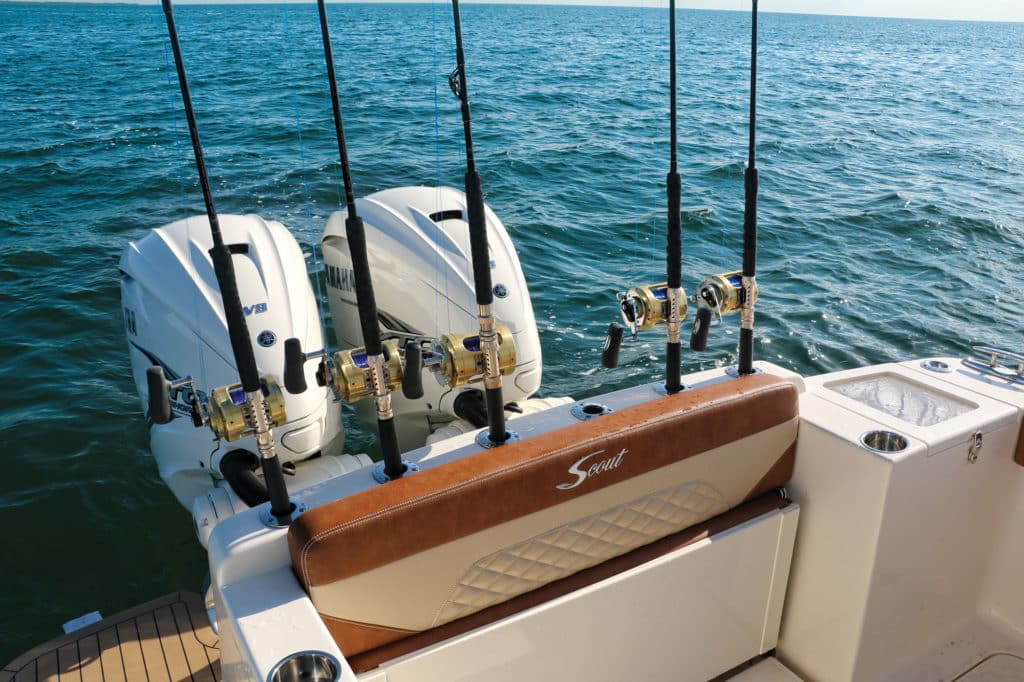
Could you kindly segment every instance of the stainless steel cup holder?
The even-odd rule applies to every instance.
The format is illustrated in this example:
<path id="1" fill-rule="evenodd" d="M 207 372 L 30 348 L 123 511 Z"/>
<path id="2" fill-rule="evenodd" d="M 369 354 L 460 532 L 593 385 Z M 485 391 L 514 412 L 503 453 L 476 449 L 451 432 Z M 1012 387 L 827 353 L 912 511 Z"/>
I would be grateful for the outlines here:
<path id="1" fill-rule="evenodd" d="M 893 431 L 883 430 L 872 430 L 861 435 L 860 440 L 861 444 L 870 451 L 888 454 L 901 452 L 907 449 L 909 445 L 908 439 L 903 435 Z"/>
<path id="2" fill-rule="evenodd" d="M 335 658 L 327 653 L 316 651 L 307 651 L 294 654 L 286 658 L 277 665 L 269 677 L 269 682 L 338 682 L 341 671 L 340 666 Z"/>
<path id="3" fill-rule="evenodd" d="M 921 361 L 920 366 L 925 369 L 933 372 L 942 373 L 950 373 L 952 370 L 948 363 L 935 359 Z"/>

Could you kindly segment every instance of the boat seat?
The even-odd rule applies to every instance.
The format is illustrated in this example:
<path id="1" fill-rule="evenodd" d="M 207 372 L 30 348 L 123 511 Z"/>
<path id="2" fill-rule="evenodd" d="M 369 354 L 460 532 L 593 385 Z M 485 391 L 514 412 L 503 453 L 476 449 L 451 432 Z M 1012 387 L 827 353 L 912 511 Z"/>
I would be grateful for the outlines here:
<path id="1" fill-rule="evenodd" d="M 573 590 L 581 586 L 569 576 L 607 577 L 597 567 L 724 513 L 784 484 L 792 474 L 798 425 L 798 391 L 790 382 L 764 374 L 755 374 L 664 397 L 448 462 L 307 511 L 292 524 L 287 537 L 295 572 L 345 657 L 376 665 L 381 657 L 370 655 L 406 639 L 423 641 L 423 634 L 434 630 L 446 637 L 480 625 L 480 615 L 508 616 L 500 604 L 532 605 L 528 596 L 546 593 L 543 587 L 559 583 Z"/>

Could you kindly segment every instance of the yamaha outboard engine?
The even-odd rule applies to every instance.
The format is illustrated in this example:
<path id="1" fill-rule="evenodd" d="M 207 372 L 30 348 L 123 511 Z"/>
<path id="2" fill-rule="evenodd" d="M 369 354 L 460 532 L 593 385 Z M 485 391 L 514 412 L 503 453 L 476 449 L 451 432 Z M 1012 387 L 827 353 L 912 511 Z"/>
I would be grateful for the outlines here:
<path id="1" fill-rule="evenodd" d="M 133 373 L 144 411 L 148 409 L 147 369 L 158 364 L 173 387 L 174 381 L 191 375 L 202 403 L 213 388 L 236 382 L 238 377 L 217 282 L 209 252 L 212 245 L 208 217 L 194 216 L 157 229 L 127 247 L 120 261 L 123 312 Z M 319 314 L 300 247 L 284 225 L 255 216 L 220 215 L 222 235 L 232 251 L 238 287 L 260 373 L 282 377 L 284 361 L 283 340 L 297 336 L 308 348 L 322 348 L 324 343 Z M 191 417 L 193 404 L 190 388 L 171 389 L 172 421 L 159 425 L 149 417 L 151 445 L 162 478 L 186 509 L 196 497 L 223 483 L 224 474 L 252 462 L 254 471 L 258 451 L 252 435 L 230 443 L 217 439 L 209 428 L 195 428 Z M 317 387 L 313 365 L 306 368 L 311 389 L 297 396 L 282 391 L 288 422 L 274 431 L 278 454 L 287 472 L 302 468 L 302 462 L 319 454 L 337 461 L 336 474 L 360 465 L 355 459 L 341 454 L 344 441 L 340 407 L 329 389 Z M 259 485 L 255 470 L 247 479 Z M 246 500 L 246 491 L 234 490 L 239 497 Z"/>
<path id="2" fill-rule="evenodd" d="M 428 345 L 447 333 L 478 328 L 464 192 L 448 187 L 403 187 L 381 191 L 357 200 L 357 209 L 364 222 L 382 339 L 397 339 L 401 348 L 410 338 Z M 516 369 L 502 379 L 505 404 L 526 399 L 540 387 L 542 368 L 540 342 L 530 297 L 516 251 L 501 221 L 489 208 L 485 209 L 491 260 L 495 317 L 510 328 L 515 346 Z M 407 449 L 421 444 L 437 429 L 459 418 L 480 427 L 485 421 L 482 384 L 471 384 L 453 389 L 436 381 L 429 371 L 423 370 L 423 398 L 412 399 L 394 393 L 392 402 L 400 441 Z M 330 215 L 322 242 L 330 307 L 338 341 L 343 349 L 363 346 L 353 286 L 352 262 L 345 233 L 345 210 Z M 363 420 L 371 424 L 376 417 L 371 402 L 361 401 L 356 406 Z"/>

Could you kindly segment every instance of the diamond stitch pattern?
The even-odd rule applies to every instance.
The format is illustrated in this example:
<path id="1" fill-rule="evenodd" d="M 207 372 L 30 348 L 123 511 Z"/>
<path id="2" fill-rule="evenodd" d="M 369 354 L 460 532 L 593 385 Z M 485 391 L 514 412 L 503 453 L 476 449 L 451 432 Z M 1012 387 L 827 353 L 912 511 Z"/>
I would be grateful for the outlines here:
<path id="1" fill-rule="evenodd" d="M 434 621 L 435 627 L 504 601 L 674 533 L 726 511 L 728 507 L 720 491 L 705 481 L 691 481 L 623 504 L 552 530 L 501 550 L 479 560 L 460 579 Z"/>

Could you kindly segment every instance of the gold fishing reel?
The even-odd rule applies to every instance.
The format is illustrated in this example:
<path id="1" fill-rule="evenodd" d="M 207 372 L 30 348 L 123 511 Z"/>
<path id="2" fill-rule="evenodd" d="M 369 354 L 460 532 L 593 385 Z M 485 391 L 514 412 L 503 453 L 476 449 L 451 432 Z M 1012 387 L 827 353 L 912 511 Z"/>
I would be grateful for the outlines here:
<path id="1" fill-rule="evenodd" d="M 166 424 L 172 421 L 176 413 L 180 415 L 189 414 L 195 427 L 209 426 L 216 436 L 232 442 L 256 433 L 261 421 L 271 428 L 284 425 L 287 421 L 284 397 L 279 385 L 272 375 L 265 375 L 260 378 L 265 418 L 260 421 L 254 413 L 241 383 L 214 388 L 208 401 L 196 387 L 194 381 L 190 376 L 168 382 L 160 365 L 147 368 L 148 400 L 148 417 L 156 424 Z"/>
<path id="2" fill-rule="evenodd" d="M 723 315 L 735 312 L 743 312 L 746 294 L 743 284 L 743 276 L 741 270 L 707 276 L 698 285 L 696 299 L 699 306 L 691 333 L 690 348 L 696 351 L 704 351 L 707 347 L 707 340 L 710 327 L 721 323 Z M 756 281 L 751 277 L 750 297 L 751 310 L 758 297 L 758 289 Z"/>
<path id="3" fill-rule="evenodd" d="M 453 333 L 444 335 L 439 339 L 440 353 L 440 361 L 437 367 L 439 378 L 443 378 L 447 385 L 454 388 L 481 380 L 486 372 L 486 356 L 478 331 L 467 333 Z M 510 328 L 505 323 L 496 323 L 495 328 L 499 343 L 498 356 L 498 373 L 503 376 L 509 375 L 515 370 L 517 359 L 515 346 Z"/>
<path id="4" fill-rule="evenodd" d="M 330 385 L 343 400 L 350 404 L 374 395 L 373 371 L 364 348 L 356 348 L 336 352 L 333 356 L 333 367 L 328 367 Z M 404 374 L 403 364 L 396 339 L 390 339 L 382 343 L 384 361 L 383 366 L 383 377 L 389 391 L 395 390 L 401 385 Z"/>
<path id="5" fill-rule="evenodd" d="M 707 276 L 698 285 L 697 297 L 700 304 L 705 305 L 713 311 L 719 318 L 723 315 L 740 311 L 744 302 L 744 292 L 742 284 L 742 271 L 735 271 L 726 273 Z M 758 296 L 758 287 L 755 279 L 752 290 L 752 303 L 756 303 Z"/>
<path id="6" fill-rule="evenodd" d="M 232 442 L 256 432 L 256 421 L 247 404 L 245 392 L 241 383 L 214 388 L 210 399 L 206 407 L 209 419 L 209 426 L 217 436 Z M 260 380 L 268 422 L 271 427 L 283 426 L 287 421 L 284 396 L 279 385 L 271 375 L 263 375 Z"/>
<path id="7" fill-rule="evenodd" d="M 618 295 L 622 317 L 634 337 L 639 331 L 649 329 L 660 323 L 668 322 L 671 311 L 670 307 L 669 290 L 666 283 L 634 287 L 625 292 Z M 679 321 L 685 319 L 688 309 L 685 292 L 680 288 L 681 294 L 679 298 Z"/>

